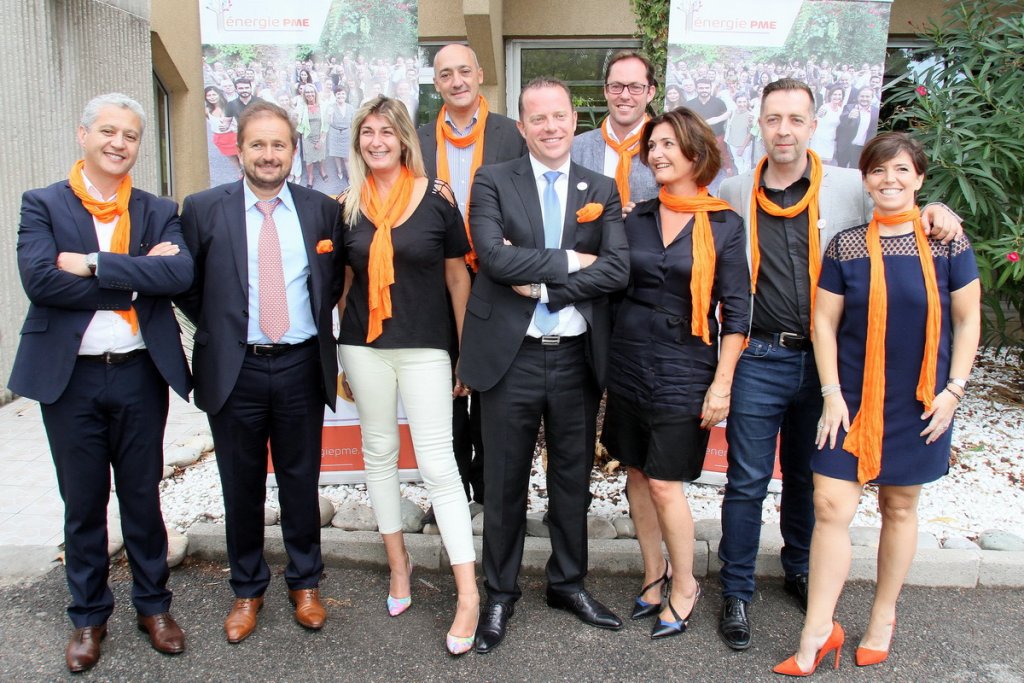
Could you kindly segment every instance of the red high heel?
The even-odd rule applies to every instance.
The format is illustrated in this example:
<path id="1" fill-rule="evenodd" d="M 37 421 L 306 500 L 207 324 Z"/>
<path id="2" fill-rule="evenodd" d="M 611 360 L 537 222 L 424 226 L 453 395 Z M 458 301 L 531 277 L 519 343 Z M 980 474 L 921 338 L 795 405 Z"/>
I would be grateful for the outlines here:
<path id="1" fill-rule="evenodd" d="M 855 652 L 855 664 L 860 667 L 875 665 L 884 662 L 888 657 L 895 629 L 895 618 L 891 624 L 892 630 L 890 637 L 889 648 L 885 650 L 875 650 L 858 646 Z"/>
<path id="2" fill-rule="evenodd" d="M 797 677 L 809 676 L 814 673 L 820 663 L 830 652 L 835 651 L 834 664 L 833 668 L 838 669 L 840 661 L 841 651 L 845 638 L 845 634 L 839 622 L 833 622 L 833 628 L 828 638 L 816 654 L 814 662 L 809 671 L 803 671 L 796 662 L 796 655 L 792 656 L 783 662 L 774 667 L 773 671 L 779 674 Z"/>

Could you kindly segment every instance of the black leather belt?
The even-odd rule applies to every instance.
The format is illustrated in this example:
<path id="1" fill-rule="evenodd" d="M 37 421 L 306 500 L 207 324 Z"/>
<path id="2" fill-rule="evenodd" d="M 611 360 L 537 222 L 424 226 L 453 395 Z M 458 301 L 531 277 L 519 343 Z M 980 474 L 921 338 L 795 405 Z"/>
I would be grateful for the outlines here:
<path id="1" fill-rule="evenodd" d="M 805 351 L 809 351 L 813 348 L 810 339 L 802 335 L 788 332 L 782 332 L 774 333 L 756 329 L 751 329 L 750 338 L 758 339 L 774 345 L 793 350 Z"/>
<path id="2" fill-rule="evenodd" d="M 316 337 L 311 337 L 303 341 L 295 344 L 252 344 L 246 345 L 247 351 L 257 356 L 267 356 L 272 357 L 281 355 L 290 351 L 309 346 L 316 342 Z"/>
<path id="3" fill-rule="evenodd" d="M 78 359 L 96 362 L 101 362 L 108 365 L 114 365 L 127 362 L 141 355 L 146 352 L 146 348 L 142 348 L 122 353 L 112 352 L 108 352 L 97 355 L 79 355 Z"/>
<path id="4" fill-rule="evenodd" d="M 539 337 L 526 336 L 525 340 L 527 343 L 540 345 L 544 347 L 555 347 L 567 345 L 574 342 L 583 341 L 584 335 L 565 336 L 551 335 L 546 335 Z"/>

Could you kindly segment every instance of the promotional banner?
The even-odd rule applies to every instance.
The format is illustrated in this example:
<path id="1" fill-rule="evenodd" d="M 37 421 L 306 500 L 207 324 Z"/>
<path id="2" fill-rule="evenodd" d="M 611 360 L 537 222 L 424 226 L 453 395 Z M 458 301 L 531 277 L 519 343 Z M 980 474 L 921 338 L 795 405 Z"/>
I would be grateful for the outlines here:
<path id="1" fill-rule="evenodd" d="M 209 164 L 211 186 L 238 181 L 242 176 L 237 149 L 237 118 L 246 106 L 259 99 L 275 102 L 285 109 L 296 123 L 300 134 L 289 180 L 334 195 L 349 185 L 347 169 L 353 113 L 364 101 L 381 94 L 403 100 L 415 121 L 421 69 L 425 63 L 418 49 L 418 9 L 416 0 L 306 0 L 301 3 L 284 3 L 279 0 L 198 0 L 200 9 Z M 324 484 L 364 481 L 358 413 L 339 389 L 337 412 L 325 411 L 320 482 Z M 406 480 L 419 479 L 408 428 L 399 404 L 401 447 L 399 462 L 400 477 Z"/>
<path id="2" fill-rule="evenodd" d="M 856 168 L 862 146 L 876 133 L 883 77 L 891 0 L 733 0 L 729 2 L 707 2 L 703 0 L 672 0 L 669 26 L 665 110 L 684 105 L 701 114 L 716 133 L 723 153 L 723 170 L 711 187 L 713 194 L 724 177 L 745 172 L 765 154 L 757 122 L 764 86 L 785 76 L 806 82 L 814 93 L 817 128 L 809 144 L 827 164 Z"/>

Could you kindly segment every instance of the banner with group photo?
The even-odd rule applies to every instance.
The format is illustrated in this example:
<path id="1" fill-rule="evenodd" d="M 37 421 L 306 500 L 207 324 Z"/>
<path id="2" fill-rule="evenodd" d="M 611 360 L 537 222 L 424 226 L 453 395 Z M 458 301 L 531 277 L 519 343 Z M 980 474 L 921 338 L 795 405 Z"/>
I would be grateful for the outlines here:
<path id="1" fill-rule="evenodd" d="M 724 178 L 749 171 L 766 153 L 758 124 L 762 91 L 767 84 L 787 76 L 807 83 L 814 95 L 817 126 L 808 146 L 819 154 L 825 164 L 856 168 L 864 143 L 876 134 L 892 0 L 732 0 L 723 3 L 700 0 L 671 0 L 663 110 L 686 106 L 701 114 L 717 134 L 724 166 L 710 187 L 713 195 Z M 723 423 L 713 428 L 700 481 L 708 483 L 724 483 L 727 447 Z M 781 477 L 777 461 L 773 478 Z"/>
<path id="2" fill-rule="evenodd" d="M 348 186 L 347 164 L 352 138 L 351 124 L 354 111 L 365 101 L 382 94 L 404 101 L 415 121 L 421 69 L 426 66 L 418 48 L 418 0 L 306 0 L 298 4 L 273 0 L 198 0 L 200 13 L 210 186 L 239 181 L 243 174 L 237 148 L 237 116 L 249 103 L 261 99 L 277 103 L 289 113 L 300 132 L 289 180 L 334 196 Z M 364 480 L 358 416 L 354 406 L 339 394 L 337 413 L 325 410 L 320 483 L 347 483 Z M 408 428 L 400 407 L 401 452 L 399 462 L 401 478 L 418 479 Z"/>
<path id="3" fill-rule="evenodd" d="M 723 152 L 723 169 L 712 188 L 713 192 L 724 177 L 748 171 L 765 153 L 757 121 L 764 86 L 786 76 L 806 82 L 814 93 L 817 128 L 809 144 L 827 164 L 856 168 L 862 146 L 876 133 L 883 80 L 891 0 L 732 0 L 728 2 L 708 2 L 704 0 L 672 0 L 669 26 L 665 109 L 686 105 L 711 122 Z"/>

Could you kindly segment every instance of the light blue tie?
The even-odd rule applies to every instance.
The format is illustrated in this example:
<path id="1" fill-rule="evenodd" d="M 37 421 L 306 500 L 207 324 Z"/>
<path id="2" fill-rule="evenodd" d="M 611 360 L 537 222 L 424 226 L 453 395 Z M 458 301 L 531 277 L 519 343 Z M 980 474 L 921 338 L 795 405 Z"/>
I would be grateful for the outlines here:
<path id="1" fill-rule="evenodd" d="M 543 200 L 543 209 L 545 248 L 559 249 L 562 228 L 561 221 L 561 207 L 555 188 L 555 183 L 562 174 L 558 171 L 549 171 L 543 174 L 548 183 L 544 191 Z M 557 312 L 551 312 L 545 303 L 538 303 L 535 313 L 534 320 L 539 330 L 545 335 L 550 333 L 557 325 L 559 316 Z"/>

